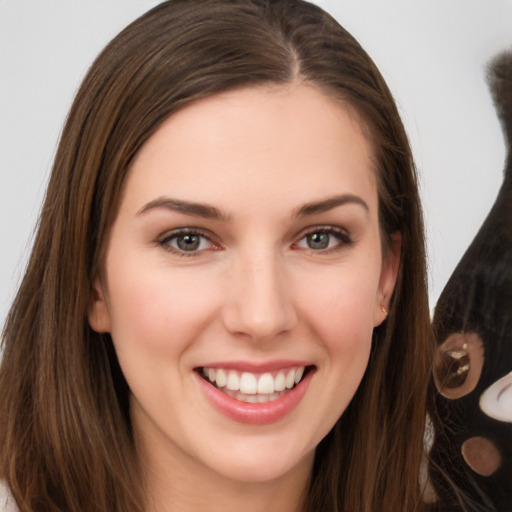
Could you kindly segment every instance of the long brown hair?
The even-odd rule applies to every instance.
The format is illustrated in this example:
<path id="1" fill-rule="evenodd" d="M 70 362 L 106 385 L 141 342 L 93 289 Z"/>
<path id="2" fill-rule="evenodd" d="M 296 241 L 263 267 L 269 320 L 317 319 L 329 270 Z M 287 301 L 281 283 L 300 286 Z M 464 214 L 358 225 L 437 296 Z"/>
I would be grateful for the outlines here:
<path id="1" fill-rule="evenodd" d="M 62 134 L 27 271 L 7 320 L 3 336 L 4 353 L 0 373 L 0 469 L 22 511 L 143 511 L 144 503 L 129 416 L 128 389 L 117 362 L 109 335 L 96 334 L 86 322 L 93 282 L 117 208 L 123 184 L 134 155 L 167 117 L 190 102 L 230 88 L 266 83 L 287 83 L 298 78 L 355 107 L 373 144 L 379 193 L 381 231 L 386 248 L 393 232 L 402 233 L 401 265 L 388 319 L 374 331 L 373 347 L 366 374 L 350 406 L 318 448 L 305 510 L 333 512 L 415 511 L 419 506 L 419 469 L 423 446 L 426 389 L 431 356 L 423 229 L 415 172 L 409 144 L 394 101 L 379 71 L 354 38 L 320 8 L 300 0 L 172 0 L 162 3 L 131 24 L 110 43 L 93 64 L 75 98 Z"/>

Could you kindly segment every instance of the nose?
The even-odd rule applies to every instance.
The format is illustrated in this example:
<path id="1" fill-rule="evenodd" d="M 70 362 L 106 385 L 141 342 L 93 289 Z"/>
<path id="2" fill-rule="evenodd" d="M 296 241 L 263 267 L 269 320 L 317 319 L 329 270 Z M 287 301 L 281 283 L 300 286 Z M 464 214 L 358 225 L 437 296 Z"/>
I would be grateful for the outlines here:
<path id="1" fill-rule="evenodd" d="M 279 256 L 267 253 L 252 254 L 245 258 L 239 258 L 232 269 L 230 280 L 228 299 L 224 305 L 223 318 L 226 329 L 233 334 L 245 337 L 255 342 L 264 342 L 291 330 L 297 322 L 297 316 L 292 297 L 292 292 L 286 270 Z"/>

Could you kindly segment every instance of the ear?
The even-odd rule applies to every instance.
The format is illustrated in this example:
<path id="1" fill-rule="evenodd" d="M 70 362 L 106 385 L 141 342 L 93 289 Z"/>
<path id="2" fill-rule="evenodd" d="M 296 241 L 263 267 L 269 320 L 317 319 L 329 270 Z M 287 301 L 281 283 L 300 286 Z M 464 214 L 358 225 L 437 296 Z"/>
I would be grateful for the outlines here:
<path id="1" fill-rule="evenodd" d="M 386 318 L 388 314 L 389 306 L 396 282 L 400 265 L 402 242 L 402 236 L 400 232 L 396 232 L 391 235 L 391 248 L 383 261 L 376 300 L 374 316 L 374 326 L 380 325 Z"/>
<path id="2" fill-rule="evenodd" d="M 104 292 L 102 283 L 99 277 L 96 277 L 93 283 L 93 295 L 88 312 L 88 320 L 92 329 L 99 333 L 111 332 L 111 321 Z"/>

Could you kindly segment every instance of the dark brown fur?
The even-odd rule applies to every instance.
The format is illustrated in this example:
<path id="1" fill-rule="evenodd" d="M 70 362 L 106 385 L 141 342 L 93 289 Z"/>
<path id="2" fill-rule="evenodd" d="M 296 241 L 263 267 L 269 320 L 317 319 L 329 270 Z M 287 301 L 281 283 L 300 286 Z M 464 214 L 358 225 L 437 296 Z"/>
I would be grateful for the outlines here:
<path id="1" fill-rule="evenodd" d="M 512 52 L 507 52 L 496 58 L 489 67 L 489 83 L 497 111 L 501 121 L 508 152 L 503 183 L 492 209 L 446 285 L 437 304 L 433 322 L 437 342 L 440 346 L 451 334 L 457 332 L 476 333 L 483 342 L 485 360 L 476 387 L 469 393 L 456 399 L 448 399 L 440 394 L 435 397 L 435 407 L 438 414 L 433 416 L 435 439 L 432 451 L 432 478 L 439 498 L 435 510 L 454 512 L 461 511 L 471 512 L 496 510 L 502 512 L 512 510 L 512 424 L 496 420 L 484 414 L 479 405 L 480 396 L 492 383 L 512 371 L 512 154 Z M 482 437 L 491 441 L 501 455 L 501 466 L 491 475 L 485 477 L 472 470 L 462 456 L 461 448 L 464 442 L 475 437 Z"/>

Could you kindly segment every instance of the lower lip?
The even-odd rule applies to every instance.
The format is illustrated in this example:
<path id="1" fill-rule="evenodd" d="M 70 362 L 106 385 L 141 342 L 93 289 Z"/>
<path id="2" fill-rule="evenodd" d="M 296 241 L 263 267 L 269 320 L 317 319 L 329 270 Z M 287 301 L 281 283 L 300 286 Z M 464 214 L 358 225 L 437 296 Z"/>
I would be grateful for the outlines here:
<path id="1" fill-rule="evenodd" d="M 261 403 L 248 403 L 237 400 L 225 394 L 207 381 L 198 374 L 197 375 L 201 387 L 207 398 L 220 413 L 237 422 L 247 424 L 258 425 L 271 424 L 283 418 L 298 406 L 308 387 L 314 372 L 309 370 L 300 383 L 280 397 L 272 401 Z"/>

